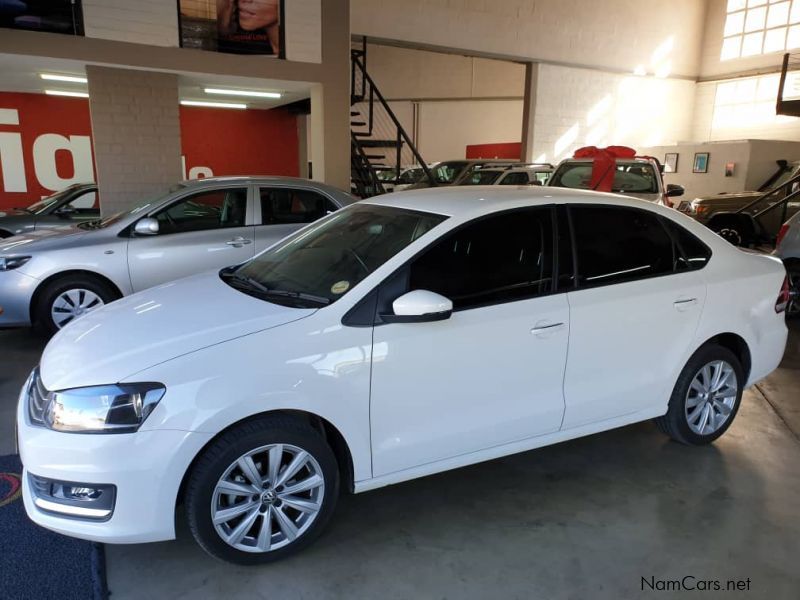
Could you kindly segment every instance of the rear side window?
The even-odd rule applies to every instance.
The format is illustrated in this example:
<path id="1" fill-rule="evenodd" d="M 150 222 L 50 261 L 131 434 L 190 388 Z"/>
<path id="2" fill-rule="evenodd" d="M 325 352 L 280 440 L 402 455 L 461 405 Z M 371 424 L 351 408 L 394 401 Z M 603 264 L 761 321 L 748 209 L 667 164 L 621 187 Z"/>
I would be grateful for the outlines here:
<path id="1" fill-rule="evenodd" d="M 711 256 L 711 250 L 701 241 L 695 236 L 683 227 L 668 219 L 664 219 L 664 222 L 679 247 L 679 256 L 677 260 L 677 270 L 694 270 L 702 268 L 707 264 Z"/>
<path id="2" fill-rule="evenodd" d="M 674 273 L 676 269 L 676 249 L 669 234 L 656 215 L 647 211 L 621 207 L 599 206 L 570 207 L 576 250 L 579 287 L 586 288 Z"/>
<path id="3" fill-rule="evenodd" d="M 409 289 L 425 289 L 441 294 L 452 300 L 456 310 L 525 299 L 552 291 L 553 241 L 551 208 L 536 208 L 497 215 L 479 220 L 452 233 L 439 240 L 410 266 Z"/>
<path id="4" fill-rule="evenodd" d="M 290 224 L 299 224 L 310 223 L 336 210 L 336 206 L 328 199 L 317 193 L 309 190 L 282 188 L 261 188 L 260 193 L 260 202 L 263 225 Z"/>
<path id="5" fill-rule="evenodd" d="M 525 172 L 513 172 L 507 174 L 504 179 L 500 183 L 500 185 L 526 185 L 529 183 L 528 174 Z"/>

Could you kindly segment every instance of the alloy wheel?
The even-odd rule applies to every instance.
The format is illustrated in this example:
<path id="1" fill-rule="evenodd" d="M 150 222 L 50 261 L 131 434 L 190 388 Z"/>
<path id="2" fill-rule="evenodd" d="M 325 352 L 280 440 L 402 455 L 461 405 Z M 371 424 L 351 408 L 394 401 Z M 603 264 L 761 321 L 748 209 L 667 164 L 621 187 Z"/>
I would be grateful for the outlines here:
<path id="1" fill-rule="evenodd" d="M 103 299 L 97 294 L 90 290 L 80 288 L 67 290 L 58 295 L 54 301 L 51 308 L 51 317 L 56 327 L 60 329 L 77 318 L 104 305 Z"/>
<path id="2" fill-rule="evenodd" d="M 709 435 L 720 429 L 728 420 L 733 412 L 737 398 L 738 390 L 738 384 L 736 372 L 730 364 L 722 360 L 715 360 L 705 365 L 698 371 L 690 384 L 685 403 L 685 414 L 688 425 L 695 434 L 702 435 Z"/>
<path id="3" fill-rule="evenodd" d="M 741 246 L 743 241 L 741 233 L 737 229 L 733 228 L 721 228 L 717 233 L 724 239 L 730 243 L 736 246 Z"/>
<path id="4" fill-rule="evenodd" d="M 296 446 L 288 444 L 270 444 L 245 453 L 229 466 L 217 482 L 212 495 L 211 510 L 212 521 L 218 534 L 228 545 L 245 552 L 264 553 L 289 545 L 302 535 L 316 519 L 322 507 L 325 486 L 322 469 L 316 459 L 311 454 Z"/>
<path id="5" fill-rule="evenodd" d="M 800 270 L 795 270 L 789 269 L 787 273 L 789 284 L 790 296 L 786 311 L 787 317 L 794 317 L 800 314 Z"/>

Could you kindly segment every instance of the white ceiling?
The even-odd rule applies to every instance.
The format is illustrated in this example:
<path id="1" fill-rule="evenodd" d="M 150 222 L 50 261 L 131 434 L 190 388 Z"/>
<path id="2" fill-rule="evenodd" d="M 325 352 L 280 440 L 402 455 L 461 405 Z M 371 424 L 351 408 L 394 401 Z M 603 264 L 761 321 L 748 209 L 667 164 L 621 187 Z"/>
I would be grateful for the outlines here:
<path id="1" fill-rule="evenodd" d="M 311 84 L 304 82 L 200 74 L 178 72 L 179 82 L 179 95 L 181 100 L 195 100 L 246 103 L 249 108 L 269 109 L 310 97 Z M 43 93 L 45 89 L 51 89 L 71 91 L 87 91 L 87 84 L 46 81 L 39 78 L 39 73 L 53 73 L 67 75 L 85 76 L 85 63 L 69 60 L 5 54 L 0 54 L 0 91 L 15 92 Z M 210 95 L 203 92 L 203 87 L 244 90 L 278 92 L 282 94 L 281 99 L 253 98 L 237 96 Z"/>

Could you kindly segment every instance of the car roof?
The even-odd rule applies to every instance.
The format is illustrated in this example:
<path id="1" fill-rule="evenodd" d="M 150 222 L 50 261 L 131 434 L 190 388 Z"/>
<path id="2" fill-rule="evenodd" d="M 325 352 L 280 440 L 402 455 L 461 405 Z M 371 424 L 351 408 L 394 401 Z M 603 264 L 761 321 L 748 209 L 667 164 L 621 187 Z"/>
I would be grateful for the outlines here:
<path id="1" fill-rule="evenodd" d="M 345 196 L 350 197 L 355 201 L 348 193 L 333 186 L 320 182 L 301 178 L 285 176 L 219 176 L 180 181 L 183 190 L 199 189 L 229 184 L 256 185 L 287 185 L 317 189 L 339 197 Z"/>
<path id="2" fill-rule="evenodd" d="M 539 186 L 442 186 L 442 187 L 403 191 L 372 197 L 359 202 L 364 203 L 429 212 L 455 217 L 473 217 L 504 210 L 538 205 L 576 203 L 598 203 L 645 208 L 658 211 L 671 209 L 656 206 L 652 202 L 620 195 L 584 190 Z"/>

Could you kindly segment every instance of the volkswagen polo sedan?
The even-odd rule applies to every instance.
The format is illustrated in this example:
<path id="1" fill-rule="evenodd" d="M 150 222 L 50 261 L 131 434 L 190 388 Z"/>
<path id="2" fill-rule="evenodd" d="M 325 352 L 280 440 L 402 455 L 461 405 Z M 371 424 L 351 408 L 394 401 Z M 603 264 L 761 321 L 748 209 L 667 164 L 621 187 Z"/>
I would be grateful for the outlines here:
<path id="1" fill-rule="evenodd" d="M 213 556 L 245 565 L 272 561 L 304 548 L 317 537 L 331 518 L 340 490 L 356 493 L 650 419 L 675 440 L 692 445 L 708 444 L 726 432 L 737 414 L 744 389 L 777 368 L 788 337 L 783 313 L 788 297 L 784 267 L 775 257 L 743 253 L 682 213 L 622 196 L 549 188 L 452 188 L 386 195 L 354 204 L 302 229 L 242 265 L 162 285 L 109 304 L 68 325 L 53 338 L 21 392 L 17 415 L 26 512 L 35 523 L 66 535 L 110 543 L 150 542 L 175 538 L 176 514 L 185 514 L 196 541 Z"/>
<path id="2" fill-rule="evenodd" d="M 31 232 L 0 240 L 0 327 L 22 326 L 34 324 L 51 333 L 80 317 L 122 296 L 189 275 L 244 262 L 273 243 L 309 223 L 355 201 L 352 196 L 325 184 L 288 177 L 221 177 L 182 182 L 162 196 L 145 202 L 129 211 L 66 228 Z"/>

